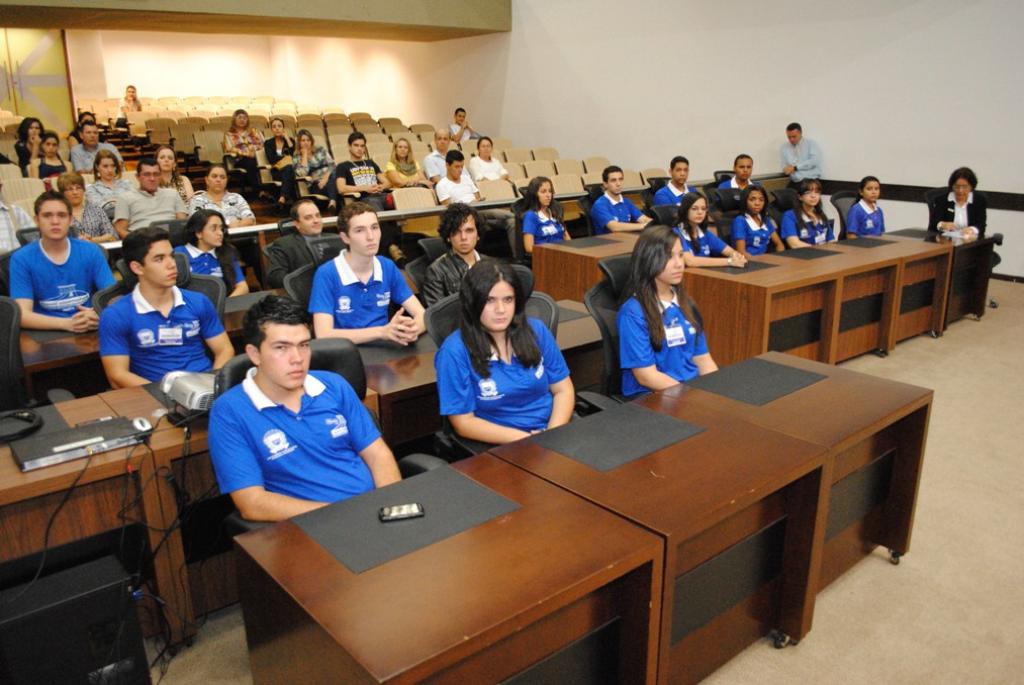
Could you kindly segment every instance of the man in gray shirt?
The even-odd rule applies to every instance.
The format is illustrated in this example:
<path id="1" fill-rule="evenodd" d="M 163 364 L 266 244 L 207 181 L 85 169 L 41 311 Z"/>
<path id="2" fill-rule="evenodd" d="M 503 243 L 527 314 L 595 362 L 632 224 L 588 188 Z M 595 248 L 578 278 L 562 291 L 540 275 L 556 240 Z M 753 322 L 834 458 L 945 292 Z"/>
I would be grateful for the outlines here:
<path id="1" fill-rule="evenodd" d="M 116 147 L 108 143 L 99 142 L 99 130 L 96 124 L 91 122 L 81 124 L 81 132 L 82 142 L 70 149 L 70 160 L 74 169 L 80 172 L 93 173 L 94 161 L 97 152 L 102 149 L 111 151 L 123 166 L 123 160 Z"/>
<path id="2" fill-rule="evenodd" d="M 160 187 L 161 173 L 156 160 L 150 157 L 139 159 L 136 174 L 139 184 L 139 189 L 125 192 L 118 196 L 114 218 L 114 227 L 121 239 L 125 238 L 129 232 L 148 226 L 155 221 L 182 219 L 187 218 L 186 208 L 180 196 L 174 189 Z"/>
<path id="3" fill-rule="evenodd" d="M 822 153 L 817 143 L 810 139 L 803 137 L 801 124 L 793 122 L 786 127 L 787 142 L 780 147 L 780 154 L 783 173 L 790 177 L 790 187 L 796 187 L 803 179 L 820 179 L 822 175 Z"/>

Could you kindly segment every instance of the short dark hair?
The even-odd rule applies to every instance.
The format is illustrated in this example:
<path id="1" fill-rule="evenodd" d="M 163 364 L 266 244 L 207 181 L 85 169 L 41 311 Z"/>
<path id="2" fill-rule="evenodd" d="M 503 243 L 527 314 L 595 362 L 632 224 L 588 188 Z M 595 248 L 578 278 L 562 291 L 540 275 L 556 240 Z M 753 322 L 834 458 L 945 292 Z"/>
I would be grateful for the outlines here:
<path id="1" fill-rule="evenodd" d="M 357 140 L 361 140 L 366 141 L 366 136 L 362 132 L 356 131 L 348 135 L 347 144 L 350 145 Z"/>
<path id="2" fill-rule="evenodd" d="M 454 110 L 454 115 L 456 115 L 460 113 L 460 112 L 465 113 L 466 111 L 462 106 L 458 107 Z"/>
<path id="3" fill-rule="evenodd" d="M 786 131 L 793 131 L 793 130 L 802 132 L 802 127 L 798 122 L 792 122 L 786 126 Z"/>
<path id="4" fill-rule="evenodd" d="M 967 166 L 956 168 L 951 174 L 948 181 L 948 187 L 951 192 L 955 181 L 962 179 L 965 180 L 970 184 L 972 191 L 977 188 L 978 180 L 974 172 Z"/>
<path id="5" fill-rule="evenodd" d="M 344 206 L 338 217 L 337 225 L 340 232 L 348 234 L 349 228 L 348 224 L 351 218 L 368 212 L 376 215 L 376 209 L 366 202 L 356 201 Z"/>
<path id="6" fill-rule="evenodd" d="M 309 329 L 311 325 L 311 317 L 307 310 L 297 302 L 289 297 L 274 295 L 268 295 L 252 305 L 246 313 L 243 322 L 243 338 L 246 344 L 250 344 L 258 348 L 266 338 L 265 329 L 268 324 L 295 325 L 303 325 Z"/>
<path id="7" fill-rule="evenodd" d="M 461 227 L 469 217 L 473 217 L 478 229 L 481 230 L 481 220 L 478 211 L 468 204 L 455 202 L 449 205 L 441 217 L 438 232 L 439 236 L 443 239 L 445 243 L 450 245 L 450 241 L 451 235 Z"/>
<path id="8" fill-rule="evenodd" d="M 65 198 L 63 194 L 55 190 L 48 190 L 45 191 L 37 197 L 34 203 L 34 215 L 38 216 L 41 208 L 44 203 L 50 201 L 57 201 L 62 203 L 67 209 L 69 213 L 73 211 L 69 201 Z"/>
<path id="9" fill-rule="evenodd" d="M 858 188 L 859 191 L 863 191 L 866 186 L 869 182 L 875 182 L 880 184 L 880 180 L 875 176 L 869 175 L 862 178 L 859 183 Z"/>
<path id="10" fill-rule="evenodd" d="M 144 265 L 144 260 L 150 249 L 152 244 L 162 241 L 171 241 L 168 231 L 160 227 L 148 226 L 130 232 L 122 242 L 122 257 L 129 266 L 133 261 Z"/>
<path id="11" fill-rule="evenodd" d="M 98 128 L 98 123 L 94 120 L 87 119 L 79 122 L 79 129 L 82 130 L 86 127 L 90 126 Z M 87 113 L 82 113 L 85 114 Z"/>
<path id="12" fill-rule="evenodd" d="M 613 173 L 623 173 L 622 168 L 616 165 L 612 165 L 603 169 L 602 174 L 602 182 L 607 183 L 609 176 Z"/>
<path id="13" fill-rule="evenodd" d="M 138 174 L 141 170 L 143 166 L 156 166 L 159 170 L 159 165 L 155 158 L 150 156 L 146 156 L 139 159 L 136 166 L 136 173 Z"/>
<path id="14" fill-rule="evenodd" d="M 452 149 L 447 152 L 445 159 L 447 165 L 453 164 L 455 162 L 461 162 L 465 160 L 465 158 L 461 151 Z"/>
<path id="15" fill-rule="evenodd" d="M 750 155 L 745 153 L 741 153 L 735 157 L 733 166 L 735 166 L 740 160 L 744 159 L 748 159 L 753 161 Z"/>
<path id="16" fill-rule="evenodd" d="M 670 170 L 674 168 L 678 163 L 684 163 L 689 167 L 689 160 L 685 157 L 681 155 L 677 155 L 671 159 L 669 167 Z"/>
<path id="17" fill-rule="evenodd" d="M 289 211 L 289 214 L 292 219 L 297 221 L 299 217 L 299 210 L 300 206 L 306 203 L 316 204 L 314 200 L 310 198 L 301 198 L 293 203 Z"/>

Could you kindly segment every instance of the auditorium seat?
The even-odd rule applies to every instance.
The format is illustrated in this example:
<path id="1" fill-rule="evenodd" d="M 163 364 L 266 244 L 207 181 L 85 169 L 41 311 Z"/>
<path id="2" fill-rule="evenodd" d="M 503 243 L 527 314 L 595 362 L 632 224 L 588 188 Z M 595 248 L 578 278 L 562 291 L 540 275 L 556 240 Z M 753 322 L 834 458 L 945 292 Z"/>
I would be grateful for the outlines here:
<path id="1" fill-rule="evenodd" d="M 532 153 L 535 160 L 543 160 L 554 161 L 558 159 L 559 155 L 557 149 L 550 147 L 532 148 Z"/>
<path id="2" fill-rule="evenodd" d="M 501 180 L 481 180 L 476 183 L 482 200 L 510 200 L 515 199 L 516 194 L 512 184 L 507 181 Z"/>
<path id="3" fill-rule="evenodd" d="M 573 159 L 557 159 L 553 162 L 558 175 L 572 174 L 581 176 L 586 172 L 581 161 Z"/>
<path id="4" fill-rule="evenodd" d="M 528 161 L 523 164 L 524 170 L 527 176 L 531 178 L 539 176 L 551 176 L 555 175 L 555 167 L 552 161 L 542 160 L 540 161 Z"/>
<path id="5" fill-rule="evenodd" d="M 508 148 L 503 151 L 504 161 L 511 162 L 525 163 L 534 161 L 531 151 L 525 148 Z"/>
<path id="6" fill-rule="evenodd" d="M 606 158 L 602 156 L 592 156 L 584 159 L 583 162 L 585 169 L 588 174 L 596 172 L 601 173 L 603 169 L 611 165 L 610 161 Z"/>
<path id="7" fill-rule="evenodd" d="M 581 176 L 576 174 L 558 174 L 550 177 L 555 195 L 560 195 L 574 193 L 579 193 L 584 191 Z"/>

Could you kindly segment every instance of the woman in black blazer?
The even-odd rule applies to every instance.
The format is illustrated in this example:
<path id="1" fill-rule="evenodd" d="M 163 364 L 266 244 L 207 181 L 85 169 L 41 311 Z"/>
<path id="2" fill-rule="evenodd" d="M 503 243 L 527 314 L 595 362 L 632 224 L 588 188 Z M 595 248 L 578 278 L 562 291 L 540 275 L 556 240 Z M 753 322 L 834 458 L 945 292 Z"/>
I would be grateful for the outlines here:
<path id="1" fill-rule="evenodd" d="M 928 232 L 959 231 L 964 238 L 979 238 L 984 236 L 987 222 L 987 199 L 984 193 L 975 190 L 978 178 L 970 168 L 960 167 L 951 173 L 948 183 L 949 193 L 947 197 L 938 197 L 929 205 L 929 217 Z"/>
<path id="2" fill-rule="evenodd" d="M 271 166 L 271 175 L 274 180 L 282 183 L 278 192 L 277 203 L 283 208 L 291 205 L 297 197 L 294 169 L 291 158 L 295 150 L 295 141 L 287 136 L 284 120 L 277 118 L 273 118 L 269 121 L 272 135 L 264 141 L 264 150 L 268 161 Z"/>

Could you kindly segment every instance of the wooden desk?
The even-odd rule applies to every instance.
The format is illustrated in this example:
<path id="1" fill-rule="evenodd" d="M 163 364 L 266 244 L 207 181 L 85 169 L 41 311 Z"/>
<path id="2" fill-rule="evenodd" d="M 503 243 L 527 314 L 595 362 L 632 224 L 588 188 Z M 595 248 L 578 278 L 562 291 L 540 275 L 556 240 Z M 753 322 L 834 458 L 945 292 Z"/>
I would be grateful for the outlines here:
<path id="1" fill-rule="evenodd" d="M 896 559 L 909 550 L 933 392 L 924 388 L 891 381 L 837 367 L 812 362 L 781 353 L 767 353 L 759 358 L 825 375 L 827 379 L 762 406 L 753 406 L 700 390 L 681 386 L 665 391 L 664 395 L 676 397 L 687 412 L 692 405 L 707 406 L 739 416 L 744 420 L 824 447 L 828 449 L 825 472 L 831 474 L 827 525 L 820 588 L 828 584 L 880 544 L 893 551 Z"/>
<path id="2" fill-rule="evenodd" d="M 521 505 L 518 510 L 356 575 L 351 572 L 290 521 L 238 537 L 239 583 L 254 682 L 353 683 L 494 683 L 521 675 L 519 682 L 536 682 L 537 673 L 526 670 L 550 655 L 568 656 L 577 641 L 619 617 L 617 636 L 605 654 L 616 652 L 621 683 L 654 683 L 659 615 L 650 605 L 660 594 L 662 543 L 657 537 L 490 455 L 480 455 L 453 466 L 463 474 Z"/>
<path id="3" fill-rule="evenodd" d="M 423 335 L 411 349 L 386 344 L 359 346 L 366 370 L 368 386 L 378 393 L 380 425 L 387 444 L 394 445 L 430 435 L 441 428 L 434 362 L 436 347 L 427 335 Z M 600 332 L 590 315 L 584 317 L 559 323 L 557 341 L 569 367 L 575 385 L 579 388 L 599 386 L 603 363 Z M 581 303 L 563 300 L 558 302 L 559 306 L 576 311 L 586 311 Z"/>
<path id="4" fill-rule="evenodd" d="M 167 465 L 157 444 L 159 433 L 152 437 L 153 451 L 140 447 L 121 449 L 25 473 L 20 471 L 6 446 L 0 447 L 0 561 L 7 561 L 41 551 L 47 523 L 75 480 L 81 477 L 53 524 L 48 543 L 49 549 L 123 527 L 134 521 L 145 522 L 150 553 L 157 549 L 153 564 L 157 595 L 166 603 L 165 615 L 170 625 L 172 641 L 177 642 L 194 633 L 189 593 L 178 574 L 185 561 L 179 533 L 166 525 L 174 519 L 174 499 L 169 485 L 161 476 Z M 59 403 L 55 408 L 69 425 L 111 415 L 112 409 L 97 396 Z"/>
<path id="5" fill-rule="evenodd" d="M 686 683 L 698 681 L 754 641 L 777 627 L 798 641 L 811 628 L 816 580 L 813 576 L 821 550 L 820 499 L 829 476 L 823 473 L 824 448 L 736 419 L 737 412 L 724 412 L 654 393 L 638 403 L 706 428 L 702 433 L 604 473 L 526 441 L 493 449 L 492 453 L 660 535 L 665 541 L 665 575 L 660 606 L 662 629 L 659 641 L 659 683 Z"/>
<path id="6" fill-rule="evenodd" d="M 862 249 L 839 243 L 823 247 L 837 254 L 807 261 L 770 253 L 754 259 L 776 267 L 743 274 L 731 274 L 712 268 L 686 269 L 686 287 L 701 311 L 712 355 L 721 367 L 774 349 L 832 364 L 872 350 L 888 352 L 897 341 L 929 330 L 941 332 L 949 272 L 950 247 L 896 239 L 890 245 Z M 935 297 L 921 297 L 919 291 L 931 288 Z M 904 300 L 904 292 L 916 295 Z"/>
<path id="7" fill-rule="evenodd" d="M 631 253 L 638 237 L 638 232 L 604 234 L 597 237 L 614 241 L 613 243 L 589 248 L 578 248 L 573 246 L 574 241 L 536 245 L 533 254 L 533 269 L 535 276 L 535 290 L 547 293 L 557 300 L 568 299 L 582 302 L 587 291 L 602 279 L 602 275 L 597 266 L 599 260 L 610 256 Z"/>

